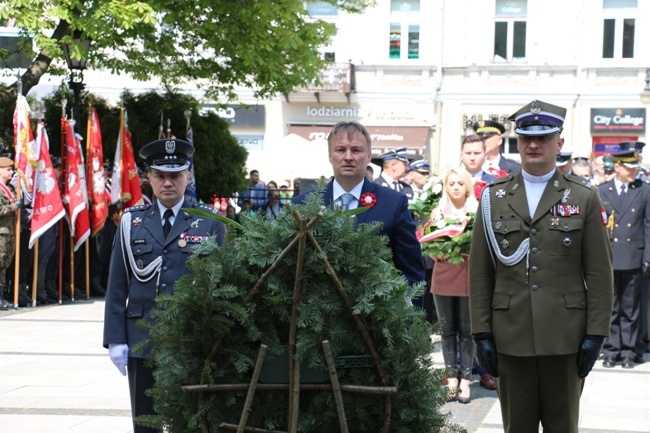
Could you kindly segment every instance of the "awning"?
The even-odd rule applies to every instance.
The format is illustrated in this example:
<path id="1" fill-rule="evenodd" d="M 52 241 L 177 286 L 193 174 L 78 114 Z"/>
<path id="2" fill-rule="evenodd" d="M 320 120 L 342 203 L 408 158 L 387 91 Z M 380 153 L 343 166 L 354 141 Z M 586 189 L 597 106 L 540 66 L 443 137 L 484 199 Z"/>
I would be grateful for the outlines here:
<path id="1" fill-rule="evenodd" d="M 404 147 L 419 154 L 424 150 L 430 131 L 429 127 L 424 126 L 420 127 L 402 126 L 365 126 L 371 137 L 373 150 L 382 150 Z M 333 125 L 290 125 L 288 127 L 288 134 L 295 134 L 307 140 L 311 141 L 319 139 L 326 139 Z"/>

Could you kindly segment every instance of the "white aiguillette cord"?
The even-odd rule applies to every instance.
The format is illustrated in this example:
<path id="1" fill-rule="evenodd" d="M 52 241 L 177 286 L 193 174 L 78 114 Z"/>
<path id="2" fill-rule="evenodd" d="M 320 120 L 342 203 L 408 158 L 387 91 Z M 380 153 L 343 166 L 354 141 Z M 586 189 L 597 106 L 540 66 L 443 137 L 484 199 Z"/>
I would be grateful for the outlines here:
<path id="1" fill-rule="evenodd" d="M 526 238 L 519 246 L 517 250 L 510 256 L 506 256 L 501 253 L 497 240 L 492 227 L 491 207 L 490 196 L 490 188 L 486 187 L 483 191 L 482 196 L 482 206 L 484 225 L 486 236 L 490 243 L 494 253 L 501 263 L 507 266 L 513 266 L 521 261 L 524 257 L 528 255 L 529 249 L 530 239 Z"/>
<path id="2" fill-rule="evenodd" d="M 122 250 L 124 263 L 126 268 L 131 268 L 136 279 L 141 282 L 146 282 L 152 279 L 155 274 L 158 274 L 158 280 L 159 278 L 163 260 L 161 255 L 152 261 L 149 265 L 142 269 L 138 267 L 132 252 L 130 241 L 131 233 L 131 215 L 129 212 L 125 212 L 122 218 L 121 227 L 121 231 L 123 242 L 123 246 Z"/>

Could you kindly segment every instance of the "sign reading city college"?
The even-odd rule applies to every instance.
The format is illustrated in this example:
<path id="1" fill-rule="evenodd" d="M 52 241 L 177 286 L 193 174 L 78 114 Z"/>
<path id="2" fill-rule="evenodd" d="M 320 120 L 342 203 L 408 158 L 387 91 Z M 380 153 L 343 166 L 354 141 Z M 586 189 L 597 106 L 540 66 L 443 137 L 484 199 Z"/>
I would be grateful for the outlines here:
<path id="1" fill-rule="evenodd" d="M 265 127 L 265 106 L 261 105 L 247 106 L 236 104 L 228 105 L 224 107 L 217 104 L 202 104 L 201 111 L 199 114 L 203 115 L 207 112 L 211 111 L 213 112 L 233 126 L 260 127 Z"/>
<path id="2" fill-rule="evenodd" d="M 646 122 L 646 110 L 643 108 L 591 108 L 591 133 L 644 133 Z"/>

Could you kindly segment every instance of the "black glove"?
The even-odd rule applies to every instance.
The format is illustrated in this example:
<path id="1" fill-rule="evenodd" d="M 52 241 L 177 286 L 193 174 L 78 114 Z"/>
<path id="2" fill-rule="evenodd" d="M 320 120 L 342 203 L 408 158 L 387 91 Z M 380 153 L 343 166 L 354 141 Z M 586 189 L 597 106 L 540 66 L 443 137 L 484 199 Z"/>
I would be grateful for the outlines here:
<path id="1" fill-rule="evenodd" d="M 642 267 L 642 272 L 645 277 L 650 277 L 650 262 L 643 262 Z"/>
<path id="2" fill-rule="evenodd" d="M 496 347 L 491 333 L 479 333 L 473 335 L 476 346 L 476 357 L 479 365 L 489 374 L 494 377 L 498 377 L 497 368 L 497 356 Z"/>
<path id="3" fill-rule="evenodd" d="M 585 378 L 589 373 L 598 359 L 599 357 L 604 340 L 604 336 L 599 336 L 587 335 L 582 341 L 580 345 L 577 357 L 578 375 L 579 378 Z"/>

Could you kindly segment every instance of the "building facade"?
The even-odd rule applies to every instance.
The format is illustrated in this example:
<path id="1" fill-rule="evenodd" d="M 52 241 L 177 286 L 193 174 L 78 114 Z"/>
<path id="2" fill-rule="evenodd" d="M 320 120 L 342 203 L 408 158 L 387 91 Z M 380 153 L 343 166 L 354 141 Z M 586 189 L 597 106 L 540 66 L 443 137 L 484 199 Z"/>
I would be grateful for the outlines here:
<path id="1" fill-rule="evenodd" d="M 411 158 L 423 157 L 429 159 L 435 172 L 459 163 L 461 137 L 472 132 L 472 122 L 482 119 L 496 119 L 506 124 L 503 153 L 518 160 L 515 134 L 507 117 L 534 98 L 568 108 L 564 132 L 565 147 L 580 155 L 591 157 L 616 150 L 616 143 L 626 140 L 647 140 L 647 111 L 650 95 L 650 0 L 376 0 L 376 5 L 357 15 L 347 14 L 326 3 L 317 1 L 305 4 L 312 17 L 334 23 L 339 31 L 329 46 L 321 48 L 324 57 L 332 62 L 313 85 L 270 100 L 253 100 L 251 92 L 242 90 L 239 101 L 250 108 L 232 104 L 219 112 L 231 122 L 231 131 L 249 151 L 248 169 L 258 169 L 264 181 L 332 175 L 327 158 L 326 135 L 330 127 L 340 120 L 356 120 L 367 126 L 373 137 L 373 154 L 404 145 Z M 87 90 L 108 97 L 117 97 L 125 86 L 134 91 L 155 89 L 155 84 L 108 78 L 100 71 L 86 71 Z M 198 90 L 188 86 L 186 91 L 200 97 Z M 213 110 L 215 101 L 207 101 L 204 108 Z"/>

